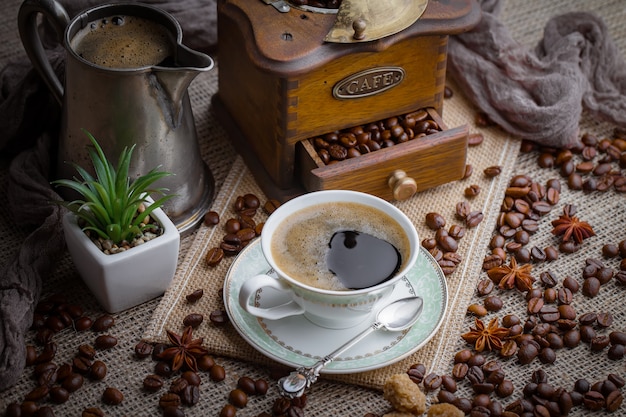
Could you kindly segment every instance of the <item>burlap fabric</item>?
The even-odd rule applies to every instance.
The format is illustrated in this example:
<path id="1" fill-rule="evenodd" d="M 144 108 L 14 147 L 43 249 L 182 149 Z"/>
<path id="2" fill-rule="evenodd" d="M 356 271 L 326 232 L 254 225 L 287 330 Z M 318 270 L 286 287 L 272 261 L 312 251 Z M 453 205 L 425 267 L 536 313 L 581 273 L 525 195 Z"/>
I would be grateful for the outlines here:
<path id="1" fill-rule="evenodd" d="M 428 211 L 437 211 L 454 224 L 454 204 L 465 199 L 463 189 L 470 184 L 478 184 L 482 190 L 479 196 L 469 201 L 473 208 L 482 210 L 486 220 L 462 239 L 459 251 L 464 259 L 455 273 L 448 277 L 449 307 L 442 328 L 427 345 L 409 358 L 393 366 L 375 371 L 320 380 L 308 393 L 307 415 L 363 415 L 368 412 L 384 414 L 390 407 L 377 389 L 389 374 L 405 370 L 410 363 L 423 362 L 430 372 L 450 373 L 453 353 L 466 346 L 459 336 L 473 323 L 464 313 L 468 304 L 483 301 L 474 295 L 476 282 L 484 276 L 481 268 L 506 184 L 514 173 L 526 173 L 539 181 L 558 176 L 557 171 L 538 169 L 535 154 L 519 154 L 519 140 L 504 134 L 497 128 L 479 128 L 474 125 L 475 111 L 451 82 L 456 95 L 445 102 L 443 116 L 449 127 L 468 123 L 470 131 L 484 133 L 485 143 L 469 150 L 468 162 L 474 166 L 474 175 L 466 180 L 445 185 L 422 193 L 407 202 L 397 203 L 414 221 L 423 238 L 432 234 L 422 222 Z M 213 270 L 203 263 L 203 254 L 223 233 L 216 228 L 201 227 L 194 235 L 184 239 L 175 283 L 165 296 L 116 315 L 116 325 L 110 330 L 120 341 L 114 349 L 98 352 L 98 358 L 107 364 L 109 371 L 104 381 L 86 383 L 67 403 L 53 406 L 56 415 L 77 415 L 87 406 L 99 406 L 110 415 L 158 415 L 158 394 L 148 394 L 141 389 L 143 377 L 153 371 L 153 361 L 134 359 L 133 348 L 140 339 L 163 340 L 165 328 L 180 329 L 181 320 L 188 312 L 199 310 L 205 314 L 221 306 L 219 290 L 230 261 L 223 262 Z M 213 207 L 224 219 L 230 216 L 233 198 L 250 191 L 264 198 L 252 176 L 231 147 L 225 133 L 210 111 L 210 99 L 216 90 L 217 70 L 197 77 L 190 89 L 200 140 L 202 154 L 215 175 L 219 191 Z M 601 244 L 626 238 L 625 196 L 614 193 L 588 194 L 567 191 L 564 187 L 561 203 L 542 221 L 540 232 L 533 237 L 533 245 L 542 246 L 554 241 L 547 224 L 566 202 L 578 204 L 580 217 L 593 225 L 597 235 L 576 254 L 563 256 L 556 262 L 535 267 L 537 272 L 549 269 L 557 273 L 561 279 L 568 274 L 579 279 L 585 258 L 599 256 Z M 249 346 L 228 326 L 215 329 L 206 323 L 196 333 L 205 337 L 205 345 L 217 355 L 217 362 L 225 367 L 228 378 L 217 384 L 203 377 L 201 402 L 185 410 L 188 415 L 216 415 L 240 376 L 269 378 L 272 363 Z M 626 11 L 620 1 L 564 1 L 532 1 L 507 3 L 501 17 L 519 41 L 532 48 L 540 37 L 544 23 L 551 16 L 570 10 L 591 10 L 602 16 L 621 50 L 626 50 L 626 29 L 622 24 Z M 607 360 L 606 352 L 590 353 L 587 344 L 574 349 L 559 351 L 556 364 L 545 367 L 552 381 L 570 389 L 573 378 L 601 379 L 611 372 L 624 374 L 624 362 Z M 70 301 L 84 305 L 87 315 L 94 317 L 103 313 L 77 275 L 68 256 L 64 256 L 45 283 L 44 293 L 63 293 Z M 612 329 L 624 330 L 626 312 L 622 302 L 624 290 L 611 282 L 595 299 L 576 295 L 576 311 L 611 311 L 615 317 Z M 14 20 L 19 2 L 13 0 L 10 5 L 3 4 L 0 11 L 5 24 L 0 27 L 3 44 L 3 60 L 22 55 Z M 5 202 L 0 202 L 1 259 L 5 263 L 30 230 L 17 228 L 8 216 Z M 54 337 L 59 346 L 55 362 L 69 362 L 81 343 L 93 343 L 96 334 L 90 331 L 83 333 L 67 330 Z M 13 401 L 21 401 L 34 386 L 31 369 L 27 369 L 16 386 L 0 394 L 0 411 Z M 507 375 L 514 382 L 517 392 L 512 398 L 501 400 L 505 404 L 518 397 L 531 372 L 541 365 L 536 361 L 528 367 L 517 366 L 513 360 L 505 363 Z M 266 397 L 252 397 L 247 407 L 237 414 L 253 416 L 269 410 L 277 394 L 273 386 Z M 513 312 L 525 317 L 525 305 L 518 292 L 501 293 L 507 307 L 496 316 Z M 101 403 L 102 392 L 106 386 L 118 387 L 126 396 L 120 406 L 106 406 Z M 591 131 L 600 136 L 609 135 L 613 127 L 583 118 L 580 131 Z M 184 303 L 184 295 L 197 288 L 205 288 L 205 298 L 191 308 Z M 503 175 L 490 180 L 482 176 L 482 168 L 491 165 L 502 165 Z M 3 159 L 0 174 L 0 194 L 5 192 L 7 162 Z M 472 396 L 469 387 L 460 385 L 462 395 Z M 574 415 L 589 415 L 578 409 Z M 615 268 L 616 259 L 606 262 Z"/>

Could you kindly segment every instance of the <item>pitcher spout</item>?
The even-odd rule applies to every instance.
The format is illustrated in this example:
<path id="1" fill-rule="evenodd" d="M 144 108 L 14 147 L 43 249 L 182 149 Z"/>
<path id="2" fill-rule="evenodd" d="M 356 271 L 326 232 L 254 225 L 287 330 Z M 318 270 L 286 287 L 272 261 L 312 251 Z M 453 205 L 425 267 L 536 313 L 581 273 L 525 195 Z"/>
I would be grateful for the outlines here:
<path id="1" fill-rule="evenodd" d="M 153 71 L 158 89 L 164 93 L 171 108 L 172 118 L 172 125 L 175 127 L 180 119 L 182 102 L 190 83 L 202 72 L 210 71 L 214 66 L 214 62 L 212 58 L 205 54 L 191 49 L 181 44 L 178 44 L 176 50 L 174 62 L 165 62 L 153 67 Z"/>

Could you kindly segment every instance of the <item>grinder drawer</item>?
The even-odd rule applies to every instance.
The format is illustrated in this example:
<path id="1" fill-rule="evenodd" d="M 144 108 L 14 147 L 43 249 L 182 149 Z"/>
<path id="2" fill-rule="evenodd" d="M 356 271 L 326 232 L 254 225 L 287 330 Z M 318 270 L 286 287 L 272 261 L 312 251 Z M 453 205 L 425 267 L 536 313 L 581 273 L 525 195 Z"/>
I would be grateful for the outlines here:
<path id="1" fill-rule="evenodd" d="M 436 110 L 428 108 L 429 117 L 438 124 L 440 131 L 388 147 L 330 164 L 325 164 L 318 154 L 312 142 L 312 138 L 303 140 L 296 144 L 296 172 L 304 188 L 308 191 L 335 189 L 348 189 L 370 193 L 387 200 L 401 200 L 411 197 L 414 193 L 462 178 L 465 171 L 467 148 L 468 129 L 466 125 L 450 129 L 446 127 Z"/>

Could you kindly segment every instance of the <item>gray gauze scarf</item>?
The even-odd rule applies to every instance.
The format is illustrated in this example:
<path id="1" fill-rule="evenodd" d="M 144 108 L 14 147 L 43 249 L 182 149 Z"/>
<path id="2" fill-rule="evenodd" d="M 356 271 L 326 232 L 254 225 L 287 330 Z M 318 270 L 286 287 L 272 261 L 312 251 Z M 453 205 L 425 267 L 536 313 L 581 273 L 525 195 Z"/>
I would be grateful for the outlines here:
<path id="1" fill-rule="evenodd" d="M 594 14 L 583 12 L 568 13 L 551 18 L 546 24 L 543 37 L 533 52 L 514 40 L 507 29 L 497 18 L 502 3 L 496 0 L 482 2 L 483 15 L 479 24 L 469 32 L 451 37 L 449 44 L 448 71 L 470 100 L 504 130 L 518 137 L 552 147 L 570 147 L 579 142 L 579 120 L 584 107 L 592 117 L 626 128 L 626 69 L 622 56 L 610 36 L 604 22 Z"/>

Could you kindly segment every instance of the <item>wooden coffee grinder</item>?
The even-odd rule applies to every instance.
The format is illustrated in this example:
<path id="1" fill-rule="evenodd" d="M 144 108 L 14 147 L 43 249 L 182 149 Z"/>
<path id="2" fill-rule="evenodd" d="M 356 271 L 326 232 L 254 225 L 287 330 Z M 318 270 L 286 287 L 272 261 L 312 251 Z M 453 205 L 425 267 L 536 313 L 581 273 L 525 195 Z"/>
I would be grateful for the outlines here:
<path id="1" fill-rule="evenodd" d="M 468 126 L 448 129 L 441 119 L 445 83 L 448 36 L 470 30 L 480 20 L 480 9 L 474 0 L 342 0 L 338 10 L 318 6 L 325 1 L 316 1 L 317 7 L 301 6 L 281 0 L 221 0 L 218 4 L 218 45 L 219 91 L 213 98 L 213 109 L 263 190 L 269 197 L 284 200 L 307 191 L 330 189 L 348 189 L 367 192 L 388 200 L 410 198 L 415 192 L 462 178 L 466 162 Z M 407 118 L 417 118 L 428 126 L 428 134 L 417 134 L 415 128 L 409 131 L 410 140 L 404 137 L 392 146 L 389 142 L 371 143 L 372 135 L 395 139 L 387 130 L 391 129 L 389 118 L 405 123 Z M 330 161 L 322 149 L 331 146 L 340 136 L 351 132 L 361 139 L 344 159 Z"/>

